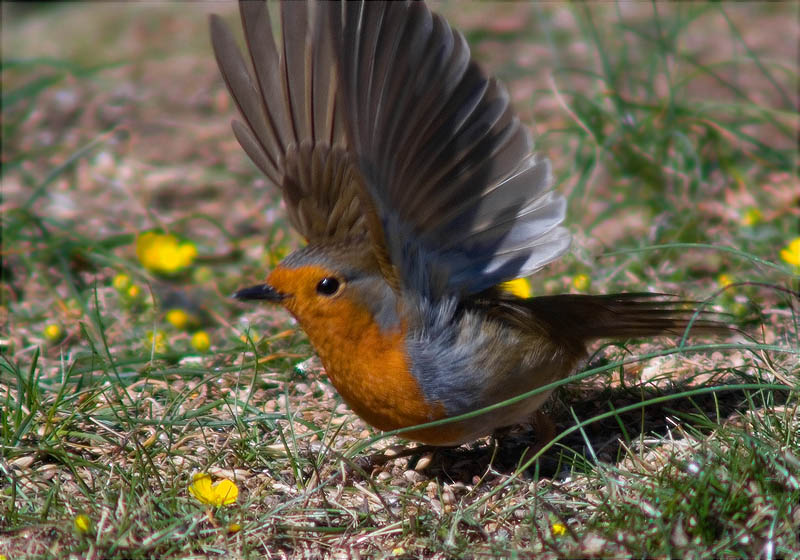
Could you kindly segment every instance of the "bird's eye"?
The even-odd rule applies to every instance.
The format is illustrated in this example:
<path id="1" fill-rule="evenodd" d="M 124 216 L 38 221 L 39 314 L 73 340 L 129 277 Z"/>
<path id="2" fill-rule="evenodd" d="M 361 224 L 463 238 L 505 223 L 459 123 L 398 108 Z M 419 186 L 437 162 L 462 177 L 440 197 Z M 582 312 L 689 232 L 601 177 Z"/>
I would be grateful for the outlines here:
<path id="1" fill-rule="evenodd" d="M 340 282 L 336 278 L 332 277 L 326 277 L 319 281 L 316 288 L 317 292 L 323 295 L 327 296 L 331 296 L 337 293 L 340 287 Z"/>

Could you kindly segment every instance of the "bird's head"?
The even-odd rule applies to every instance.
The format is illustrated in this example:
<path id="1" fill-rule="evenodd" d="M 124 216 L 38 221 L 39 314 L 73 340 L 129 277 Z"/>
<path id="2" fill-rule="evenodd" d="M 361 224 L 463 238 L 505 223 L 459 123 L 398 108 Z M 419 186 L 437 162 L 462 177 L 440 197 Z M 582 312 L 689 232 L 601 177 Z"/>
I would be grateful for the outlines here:
<path id="1" fill-rule="evenodd" d="M 292 313 L 313 340 L 315 333 L 332 329 L 351 328 L 361 321 L 376 321 L 383 327 L 392 328 L 397 322 L 397 308 L 395 295 L 383 278 L 368 246 L 361 244 L 332 244 L 328 245 L 310 245 L 291 254 L 274 268 L 267 277 L 266 283 L 245 288 L 236 292 L 233 297 L 239 300 L 258 300 L 279 303 Z"/>

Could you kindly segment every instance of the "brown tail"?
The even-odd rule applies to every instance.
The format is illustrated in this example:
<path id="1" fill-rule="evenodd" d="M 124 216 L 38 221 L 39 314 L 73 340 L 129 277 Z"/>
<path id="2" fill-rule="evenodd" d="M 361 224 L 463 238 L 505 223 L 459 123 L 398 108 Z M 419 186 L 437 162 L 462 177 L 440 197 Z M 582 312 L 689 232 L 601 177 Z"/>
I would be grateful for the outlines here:
<path id="1" fill-rule="evenodd" d="M 666 294 L 638 293 L 623 293 L 606 295 L 562 295 L 537 297 L 526 300 L 523 305 L 538 319 L 548 324 L 555 331 L 580 340 L 638 338 L 666 334 L 682 336 L 689 327 L 689 334 L 730 334 L 735 328 L 721 321 L 725 315 L 700 310 L 700 302 L 678 300 Z"/>

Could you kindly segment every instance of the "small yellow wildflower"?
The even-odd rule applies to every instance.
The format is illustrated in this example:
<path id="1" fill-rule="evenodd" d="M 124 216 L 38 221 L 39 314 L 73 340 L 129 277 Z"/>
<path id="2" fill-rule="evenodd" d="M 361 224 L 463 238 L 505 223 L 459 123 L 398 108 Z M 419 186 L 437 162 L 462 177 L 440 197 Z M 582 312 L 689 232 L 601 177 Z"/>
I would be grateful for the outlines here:
<path id="1" fill-rule="evenodd" d="M 45 338 L 50 342 L 58 342 L 63 338 L 64 334 L 62 327 L 59 324 L 53 323 L 47 325 L 44 329 L 43 333 Z"/>
<path id="2" fill-rule="evenodd" d="M 565 524 L 558 522 L 552 524 L 551 529 L 553 536 L 561 536 L 565 534 L 567 530 Z"/>
<path id="3" fill-rule="evenodd" d="M 83 514 L 80 514 L 75 517 L 74 522 L 74 527 L 79 533 L 86 534 L 90 531 L 91 527 L 91 521 L 87 515 Z"/>
<path id="4" fill-rule="evenodd" d="M 207 352 L 210 348 L 210 338 L 208 334 L 204 331 L 198 331 L 191 337 L 191 343 L 192 347 L 198 351 L 203 353 Z"/>
<path id="5" fill-rule="evenodd" d="M 527 278 L 520 278 L 509 281 L 500 284 L 500 287 L 506 291 L 520 298 L 530 298 L 532 292 L 530 283 Z"/>
<path id="6" fill-rule="evenodd" d="M 400 546 L 399 547 L 395 547 L 392 551 L 392 556 L 396 556 L 394 557 L 405 555 L 406 551 L 404 547 Z"/>
<path id="7" fill-rule="evenodd" d="M 121 273 L 115 276 L 112 281 L 113 287 L 120 293 L 126 293 L 131 286 L 131 278 L 127 274 Z"/>
<path id="8" fill-rule="evenodd" d="M 171 325 L 177 329 L 183 330 L 189 323 L 190 317 L 184 310 L 180 309 L 170 309 L 166 314 L 165 318 Z"/>
<path id="9" fill-rule="evenodd" d="M 146 332 L 146 346 L 147 350 L 154 349 L 155 353 L 165 353 L 167 349 L 166 340 L 163 332 L 157 330 L 155 334 L 151 331 Z"/>
<path id="10" fill-rule="evenodd" d="M 192 477 L 192 482 L 189 486 L 189 492 L 198 500 L 202 503 L 216 507 L 233 504 L 238 499 L 238 488 L 235 483 L 228 479 L 223 479 L 212 484 L 210 475 L 206 473 L 195 473 Z"/>
<path id="11" fill-rule="evenodd" d="M 780 256 L 782 260 L 794 267 L 795 272 L 800 273 L 800 236 L 790 241 L 790 242 L 785 249 L 780 250 Z"/>
<path id="12" fill-rule="evenodd" d="M 151 231 L 140 234 L 136 241 L 136 254 L 143 266 L 150 271 L 157 274 L 175 275 L 191 265 L 197 255 L 196 245 L 188 241 L 181 241 L 175 236 L 171 234 L 165 234 Z"/>
<path id="13" fill-rule="evenodd" d="M 762 221 L 762 214 L 759 209 L 754 207 L 749 207 L 744 213 L 741 220 L 741 224 L 747 227 L 751 227 L 758 224 Z"/>
<path id="14" fill-rule="evenodd" d="M 240 334 L 240 340 L 246 344 L 250 344 L 249 343 L 251 339 L 254 343 L 258 343 L 262 338 L 260 334 L 256 330 L 251 328 L 248 332 Z"/>
<path id="15" fill-rule="evenodd" d="M 126 297 L 130 300 L 139 300 L 142 294 L 141 289 L 138 285 L 131 285 L 126 292 Z"/>
<path id="16" fill-rule="evenodd" d="M 572 281 L 573 287 L 579 291 L 587 291 L 591 283 L 590 276 L 581 273 L 574 276 Z"/>
<path id="17" fill-rule="evenodd" d="M 725 288 L 729 286 L 734 283 L 733 279 L 729 274 L 723 273 L 716 278 L 718 283 L 721 287 Z"/>
<path id="18" fill-rule="evenodd" d="M 228 525 L 227 529 L 229 534 L 234 534 L 240 531 L 241 529 L 241 525 L 237 523 L 232 523 Z"/>
<path id="19" fill-rule="evenodd" d="M 165 318 L 171 325 L 177 329 L 182 330 L 190 329 L 199 325 L 199 320 L 197 316 L 183 309 L 178 308 L 174 308 L 167 311 Z"/>
<path id="20" fill-rule="evenodd" d="M 0 560 L 8 560 L 6 555 L 4 554 L 0 554 Z"/>

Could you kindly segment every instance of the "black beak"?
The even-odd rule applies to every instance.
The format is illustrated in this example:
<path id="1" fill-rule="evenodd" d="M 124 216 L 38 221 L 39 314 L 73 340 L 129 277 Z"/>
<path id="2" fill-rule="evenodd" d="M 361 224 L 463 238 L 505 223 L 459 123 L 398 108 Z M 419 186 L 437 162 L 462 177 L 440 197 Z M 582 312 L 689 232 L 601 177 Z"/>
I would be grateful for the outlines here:
<path id="1" fill-rule="evenodd" d="M 265 300 L 271 302 L 281 302 L 287 295 L 276 290 L 271 286 L 267 284 L 263 284 L 245 288 L 237 291 L 231 297 L 238 300 Z"/>

